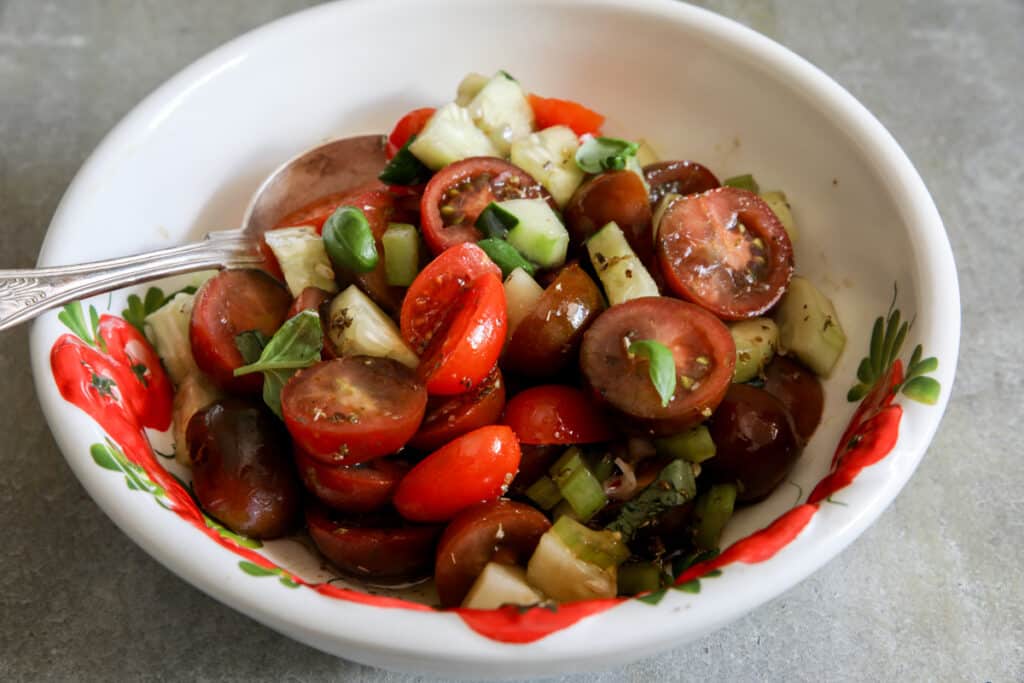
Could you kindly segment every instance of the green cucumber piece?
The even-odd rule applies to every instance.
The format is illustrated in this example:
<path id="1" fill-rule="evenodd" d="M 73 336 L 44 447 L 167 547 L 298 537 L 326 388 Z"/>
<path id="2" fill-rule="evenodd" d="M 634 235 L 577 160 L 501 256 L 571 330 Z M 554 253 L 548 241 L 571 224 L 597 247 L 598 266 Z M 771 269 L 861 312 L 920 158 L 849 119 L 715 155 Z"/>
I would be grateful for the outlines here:
<path id="1" fill-rule="evenodd" d="M 502 156 L 508 155 L 512 142 L 530 134 L 534 128 L 534 117 L 532 109 L 520 84 L 504 72 L 499 72 L 487 82 L 465 108 L 478 128 L 488 135 L 495 147 Z"/>
<path id="2" fill-rule="evenodd" d="M 342 355 L 365 355 L 390 358 L 414 369 L 420 360 L 403 339 L 397 325 L 366 295 L 355 285 L 350 285 L 330 303 L 326 333 L 338 353 Z"/>
<path id="3" fill-rule="evenodd" d="M 500 207 L 516 217 L 519 223 L 508 232 L 507 241 L 521 253 L 525 258 L 543 268 L 551 268 L 559 266 L 565 262 L 569 241 L 569 234 L 552 208 L 544 199 L 513 199 L 497 203 Z"/>
<path id="4" fill-rule="evenodd" d="M 741 189 L 746 190 L 756 194 L 759 193 L 759 186 L 752 174 L 743 174 L 725 179 L 721 185 Z"/>
<path id="5" fill-rule="evenodd" d="M 613 564 L 606 569 L 598 565 L 581 559 L 555 529 L 560 524 L 573 521 L 567 517 L 563 517 L 542 536 L 528 563 L 526 579 L 528 583 L 553 600 L 560 602 L 569 602 L 582 600 L 615 597 L 617 590 L 617 567 Z"/>
<path id="6" fill-rule="evenodd" d="M 508 339 L 510 339 L 521 321 L 531 312 L 543 294 L 543 288 L 527 273 L 521 269 L 515 269 L 506 277 L 504 284 L 504 289 L 506 298 Z"/>
<path id="7" fill-rule="evenodd" d="M 273 253 L 279 264 L 287 285 L 293 297 L 298 297 L 304 289 L 311 286 L 320 288 L 330 293 L 338 291 L 334 271 L 323 241 L 314 228 L 303 226 L 268 231 L 264 233 L 264 240 Z"/>
<path id="8" fill-rule="evenodd" d="M 519 223 L 518 218 L 504 209 L 497 202 L 491 202 L 480 214 L 474 224 L 483 233 L 488 237 L 492 238 L 505 239 L 509 231 Z"/>
<path id="9" fill-rule="evenodd" d="M 447 165 L 465 158 L 477 156 L 500 156 L 499 152 L 486 134 L 476 127 L 468 110 L 453 103 L 449 103 L 436 111 L 424 128 L 410 145 L 409 150 L 430 169 L 437 170 Z"/>
<path id="10" fill-rule="evenodd" d="M 480 73 L 472 72 L 465 76 L 459 84 L 457 88 L 455 103 L 459 106 L 466 107 L 481 90 L 485 87 L 491 78 Z"/>
<path id="11" fill-rule="evenodd" d="M 553 126 L 527 136 L 512 143 L 510 151 L 511 162 L 524 170 L 548 190 L 559 206 L 564 208 L 586 176 L 576 163 L 575 155 L 580 143 L 576 135 L 568 126 Z"/>
<path id="12" fill-rule="evenodd" d="M 551 529 L 567 546 L 575 556 L 586 562 L 593 564 L 603 569 L 607 569 L 618 566 L 630 556 L 630 551 L 619 534 L 609 531 L 592 529 L 569 517 L 562 517 L 554 523 Z"/>
<path id="13" fill-rule="evenodd" d="M 658 591 L 662 586 L 664 574 L 659 566 L 651 562 L 632 562 L 619 566 L 617 580 L 618 588 L 618 595 L 623 596 L 632 596 L 643 593 Z"/>
<path id="14" fill-rule="evenodd" d="M 528 583 L 525 569 L 520 567 L 493 562 L 489 562 L 474 582 L 463 601 L 462 607 L 472 609 L 496 609 L 506 604 L 527 606 L 542 602 L 544 597 Z"/>
<path id="15" fill-rule="evenodd" d="M 836 365 L 846 343 L 846 338 L 832 302 L 826 297 L 808 280 L 794 275 L 778 307 L 775 318 L 779 331 L 780 351 L 793 354 L 805 365 L 820 376 L 827 377 Z"/>
<path id="16" fill-rule="evenodd" d="M 146 337 L 151 340 L 169 375 L 175 386 L 179 385 L 188 375 L 199 372 L 193 357 L 190 339 L 190 322 L 194 300 L 194 294 L 180 292 L 162 306 L 145 317 L 144 322 Z"/>
<path id="17" fill-rule="evenodd" d="M 385 269 L 387 284 L 394 286 L 409 286 L 418 274 L 419 266 L 419 234 L 413 225 L 401 223 L 390 223 L 381 238 L 385 260 Z"/>
<path id="18" fill-rule="evenodd" d="M 621 230 L 615 223 L 611 222 L 605 226 L 591 237 L 586 244 L 592 264 L 600 279 L 610 305 L 615 305 L 635 298 L 660 295 L 658 288 L 650 274 L 633 251 Z"/>
<path id="19" fill-rule="evenodd" d="M 770 191 L 761 193 L 761 197 L 769 206 L 782 224 L 792 242 L 796 242 L 797 238 L 797 228 L 792 214 L 791 207 L 784 192 L 780 191 Z"/>
<path id="20" fill-rule="evenodd" d="M 684 460 L 691 463 L 700 463 L 716 455 L 716 448 L 708 429 L 705 425 L 699 425 L 681 433 L 667 437 L 656 439 L 654 443 L 658 454 L 664 457 L 669 457 Z"/>
<path id="21" fill-rule="evenodd" d="M 706 550 L 713 550 L 718 548 L 722 532 L 733 513 L 737 492 L 736 484 L 715 484 L 695 501 L 694 513 L 698 522 L 694 538 L 696 546 Z"/>
<path id="22" fill-rule="evenodd" d="M 760 317 L 730 324 L 729 328 L 736 347 L 736 362 L 732 382 L 739 383 L 747 382 L 762 375 L 764 367 L 772 360 L 778 346 L 779 334 L 778 327 L 772 319 Z"/>
<path id="23" fill-rule="evenodd" d="M 555 507 L 558 503 L 562 501 L 562 494 L 555 482 L 549 476 L 542 476 L 525 490 L 525 495 L 542 509 L 546 511 Z"/>
<path id="24" fill-rule="evenodd" d="M 579 448 L 574 447 L 567 450 L 549 470 L 551 478 L 573 510 L 577 519 L 584 522 L 588 520 L 607 504 L 607 497 L 600 481 L 596 478 L 587 465 Z"/>

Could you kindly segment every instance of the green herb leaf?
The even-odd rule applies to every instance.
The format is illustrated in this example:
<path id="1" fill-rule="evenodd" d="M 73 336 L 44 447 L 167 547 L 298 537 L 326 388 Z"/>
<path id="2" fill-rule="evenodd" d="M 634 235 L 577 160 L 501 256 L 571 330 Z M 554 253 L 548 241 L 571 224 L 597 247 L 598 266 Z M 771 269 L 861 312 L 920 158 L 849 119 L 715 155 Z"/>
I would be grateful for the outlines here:
<path id="1" fill-rule="evenodd" d="M 920 376 L 912 379 L 903 386 L 902 391 L 905 395 L 914 400 L 929 405 L 934 405 L 938 400 L 941 390 L 941 386 L 939 382 L 933 378 Z"/>
<path id="2" fill-rule="evenodd" d="M 338 208 L 325 222 L 322 233 L 323 243 L 334 268 L 357 273 L 366 273 L 374 270 L 379 260 L 375 239 L 366 216 L 357 208 L 350 206 L 344 206 Z"/>
<path id="3" fill-rule="evenodd" d="M 515 268 L 522 268 L 528 275 L 533 276 L 536 272 L 535 266 L 527 260 L 510 244 L 503 239 L 488 238 L 478 241 L 478 245 L 502 271 L 503 277 L 507 277 Z"/>
<path id="4" fill-rule="evenodd" d="M 258 577 L 273 576 L 278 574 L 278 570 L 264 567 L 256 564 L 252 562 L 243 560 L 239 562 L 239 568 L 247 574 Z"/>
<path id="5" fill-rule="evenodd" d="M 756 194 L 760 194 L 760 189 L 759 185 L 751 174 L 744 174 L 725 179 L 721 184 L 725 186 L 746 190 Z"/>
<path id="6" fill-rule="evenodd" d="M 410 186 L 425 183 L 430 179 L 433 172 L 408 149 L 417 136 L 412 135 L 388 163 L 378 177 L 383 182 L 393 185 Z"/>
<path id="7" fill-rule="evenodd" d="M 662 399 L 662 407 L 667 407 L 673 397 L 676 387 L 677 377 L 675 361 L 672 352 L 663 344 L 654 340 L 639 340 L 632 343 L 628 349 L 629 354 L 644 357 L 649 361 L 649 371 L 652 383 Z"/>
<path id="8" fill-rule="evenodd" d="M 489 238 L 505 239 L 509 231 L 519 223 L 518 218 L 495 202 L 491 202 L 479 215 L 474 225 Z"/>
<path id="9" fill-rule="evenodd" d="M 255 372 L 262 372 L 264 376 L 263 397 L 265 402 L 279 417 L 281 416 L 280 391 L 291 376 L 299 369 L 311 366 L 320 360 L 323 338 L 319 314 L 312 310 L 305 310 L 288 320 L 284 324 L 266 344 L 256 361 L 236 369 L 234 375 L 239 376 Z"/>
<path id="10" fill-rule="evenodd" d="M 587 173 L 595 174 L 608 170 L 619 170 L 624 169 L 630 157 L 635 156 L 639 148 L 637 143 L 621 139 L 605 137 L 595 137 L 587 140 L 580 146 L 575 155 L 576 162 L 580 169 Z"/>
<path id="11" fill-rule="evenodd" d="M 251 364 L 258 361 L 268 341 L 265 335 L 260 330 L 247 330 L 235 336 L 235 345 L 246 364 Z"/>
<path id="12" fill-rule="evenodd" d="M 674 460 L 662 470 L 657 479 L 649 485 L 636 497 L 626 503 L 621 510 L 618 517 L 605 528 L 620 532 L 625 540 L 631 539 L 638 529 L 654 520 L 669 509 L 684 504 L 696 496 L 696 484 L 691 465 L 681 460 Z"/>

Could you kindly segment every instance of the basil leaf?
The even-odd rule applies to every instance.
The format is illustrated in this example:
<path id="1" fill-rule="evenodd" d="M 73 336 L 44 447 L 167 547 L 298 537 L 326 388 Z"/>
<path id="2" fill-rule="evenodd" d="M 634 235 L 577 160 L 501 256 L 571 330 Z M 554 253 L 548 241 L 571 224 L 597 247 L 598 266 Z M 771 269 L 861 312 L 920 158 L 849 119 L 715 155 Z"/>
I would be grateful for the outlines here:
<path id="1" fill-rule="evenodd" d="M 608 525 L 606 529 L 620 532 L 626 540 L 632 538 L 636 531 L 657 518 L 669 509 L 686 503 L 696 496 L 696 483 L 690 463 L 680 460 L 674 460 L 662 470 L 657 479 L 649 485 L 638 495 L 623 506 L 617 518 Z"/>
<path id="2" fill-rule="evenodd" d="M 250 364 L 257 362 L 268 341 L 265 335 L 260 330 L 249 330 L 236 335 L 234 342 L 236 347 L 239 351 L 245 363 Z"/>
<path id="3" fill-rule="evenodd" d="M 263 394 L 264 402 L 281 418 L 280 393 L 284 385 L 292 375 L 300 369 L 311 366 L 321 359 L 322 339 L 322 329 L 318 313 L 312 310 L 305 310 L 285 322 L 265 346 L 256 361 L 235 370 L 233 375 L 238 376 L 260 371 L 264 374 Z"/>
<path id="4" fill-rule="evenodd" d="M 412 135 L 388 163 L 378 177 L 380 181 L 393 185 L 411 186 L 428 182 L 433 172 L 408 149 L 417 136 Z"/>
<path id="5" fill-rule="evenodd" d="M 672 352 L 664 345 L 654 340 L 640 340 L 632 343 L 628 350 L 629 354 L 644 357 L 649 361 L 649 371 L 652 383 L 662 399 L 662 406 L 667 407 L 675 392 L 677 379 L 675 362 Z"/>
<path id="6" fill-rule="evenodd" d="M 575 158 L 579 168 L 588 173 L 594 174 L 609 170 L 620 170 L 625 168 L 629 157 L 635 156 L 639 148 L 637 143 L 615 138 L 601 137 L 595 137 L 587 140 L 577 150 Z"/>
<path id="7" fill-rule="evenodd" d="M 365 273 L 374 270 L 379 260 L 374 236 L 367 219 L 360 209 L 349 206 L 344 206 L 338 208 L 327 220 L 324 225 L 322 235 L 324 246 L 331 261 L 336 268 L 358 273 Z"/>
<path id="8" fill-rule="evenodd" d="M 518 218 L 495 202 L 491 202 L 480 214 L 475 222 L 475 227 L 482 231 L 489 238 L 505 239 L 509 231 L 519 223 Z"/>
<path id="9" fill-rule="evenodd" d="M 534 265 L 527 260 L 509 243 L 502 239 L 488 238 L 477 242 L 478 246 L 486 253 L 491 260 L 501 268 L 503 277 L 507 277 L 515 268 L 521 268 L 532 277 L 536 271 Z"/>
<path id="10" fill-rule="evenodd" d="M 744 174 L 728 178 L 723 181 L 721 185 L 749 191 L 755 194 L 759 194 L 760 190 L 759 185 L 751 174 Z"/>

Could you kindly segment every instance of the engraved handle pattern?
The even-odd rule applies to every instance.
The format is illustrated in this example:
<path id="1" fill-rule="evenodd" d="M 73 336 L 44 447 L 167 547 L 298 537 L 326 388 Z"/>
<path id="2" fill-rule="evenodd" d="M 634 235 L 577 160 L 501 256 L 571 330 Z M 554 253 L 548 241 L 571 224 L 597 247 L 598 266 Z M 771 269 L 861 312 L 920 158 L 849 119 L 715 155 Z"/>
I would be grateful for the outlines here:
<path id="1" fill-rule="evenodd" d="M 0 331 L 29 320 L 50 308 L 115 289 L 172 275 L 213 268 L 255 266 L 263 262 L 256 239 L 237 230 L 211 233 L 201 242 L 138 255 L 78 265 L 34 269 L 0 270 Z"/>

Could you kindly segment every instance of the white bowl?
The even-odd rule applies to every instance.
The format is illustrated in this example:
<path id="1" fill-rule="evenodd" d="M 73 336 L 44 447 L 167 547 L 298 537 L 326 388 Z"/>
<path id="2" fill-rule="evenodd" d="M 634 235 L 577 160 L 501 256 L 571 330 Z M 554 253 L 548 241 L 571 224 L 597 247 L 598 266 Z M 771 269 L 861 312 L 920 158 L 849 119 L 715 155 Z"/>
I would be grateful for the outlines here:
<path id="1" fill-rule="evenodd" d="M 56 391 L 48 356 L 55 339 L 66 330 L 53 313 L 37 321 L 30 340 L 38 395 L 54 434 L 71 467 L 90 494 L 127 535 L 177 574 L 214 597 L 291 637 L 340 656 L 384 667 L 437 674 L 506 677 L 597 669 L 645 656 L 716 629 L 790 588 L 841 551 L 878 517 L 914 472 L 939 423 L 952 385 L 959 339 L 959 296 L 952 254 L 937 211 L 916 171 L 891 136 L 861 104 L 816 68 L 777 44 L 731 21 L 702 10 L 669 1 L 541 0 L 526 2 L 354 0 L 307 10 L 238 38 L 187 68 L 145 100 L 115 128 L 78 173 L 52 222 L 38 263 L 53 265 L 128 254 L 194 239 L 211 229 L 235 226 L 259 181 L 283 159 L 328 137 L 383 131 L 406 110 L 448 100 L 464 72 L 507 69 L 534 92 L 579 100 L 608 115 L 607 131 L 648 139 L 663 158 L 697 159 L 722 176 L 753 171 L 763 186 L 786 189 L 801 231 L 796 250 L 798 271 L 820 284 L 835 301 L 850 343 L 827 386 L 826 417 L 789 480 L 766 501 L 737 515 L 727 530 L 727 543 L 748 535 L 797 505 L 829 471 L 836 445 L 855 408 L 844 396 L 867 349 L 873 319 L 886 313 L 898 283 L 897 306 L 914 321 L 905 349 L 920 344 L 941 362 L 934 376 L 943 388 L 937 404 L 929 407 L 900 397 L 886 415 L 898 424 L 898 439 L 874 453 L 880 458 L 827 501 L 799 508 L 784 520 L 795 539 L 725 566 L 718 576 L 667 594 L 656 604 L 633 599 L 610 605 L 563 606 L 560 611 L 465 620 L 455 613 L 352 602 L 314 587 L 331 576 L 303 544 L 285 540 L 267 544 L 253 557 L 166 509 L 167 494 L 130 490 L 123 477 L 95 464 L 89 445 L 105 441 L 103 429 Z M 121 311 L 126 291 L 91 301 L 100 311 Z M 146 465 L 157 469 L 170 462 L 157 457 Z M 166 448 L 166 436 L 154 435 L 154 444 Z M 288 587 L 290 577 L 313 586 Z M 259 563 L 283 567 L 260 572 Z"/>

